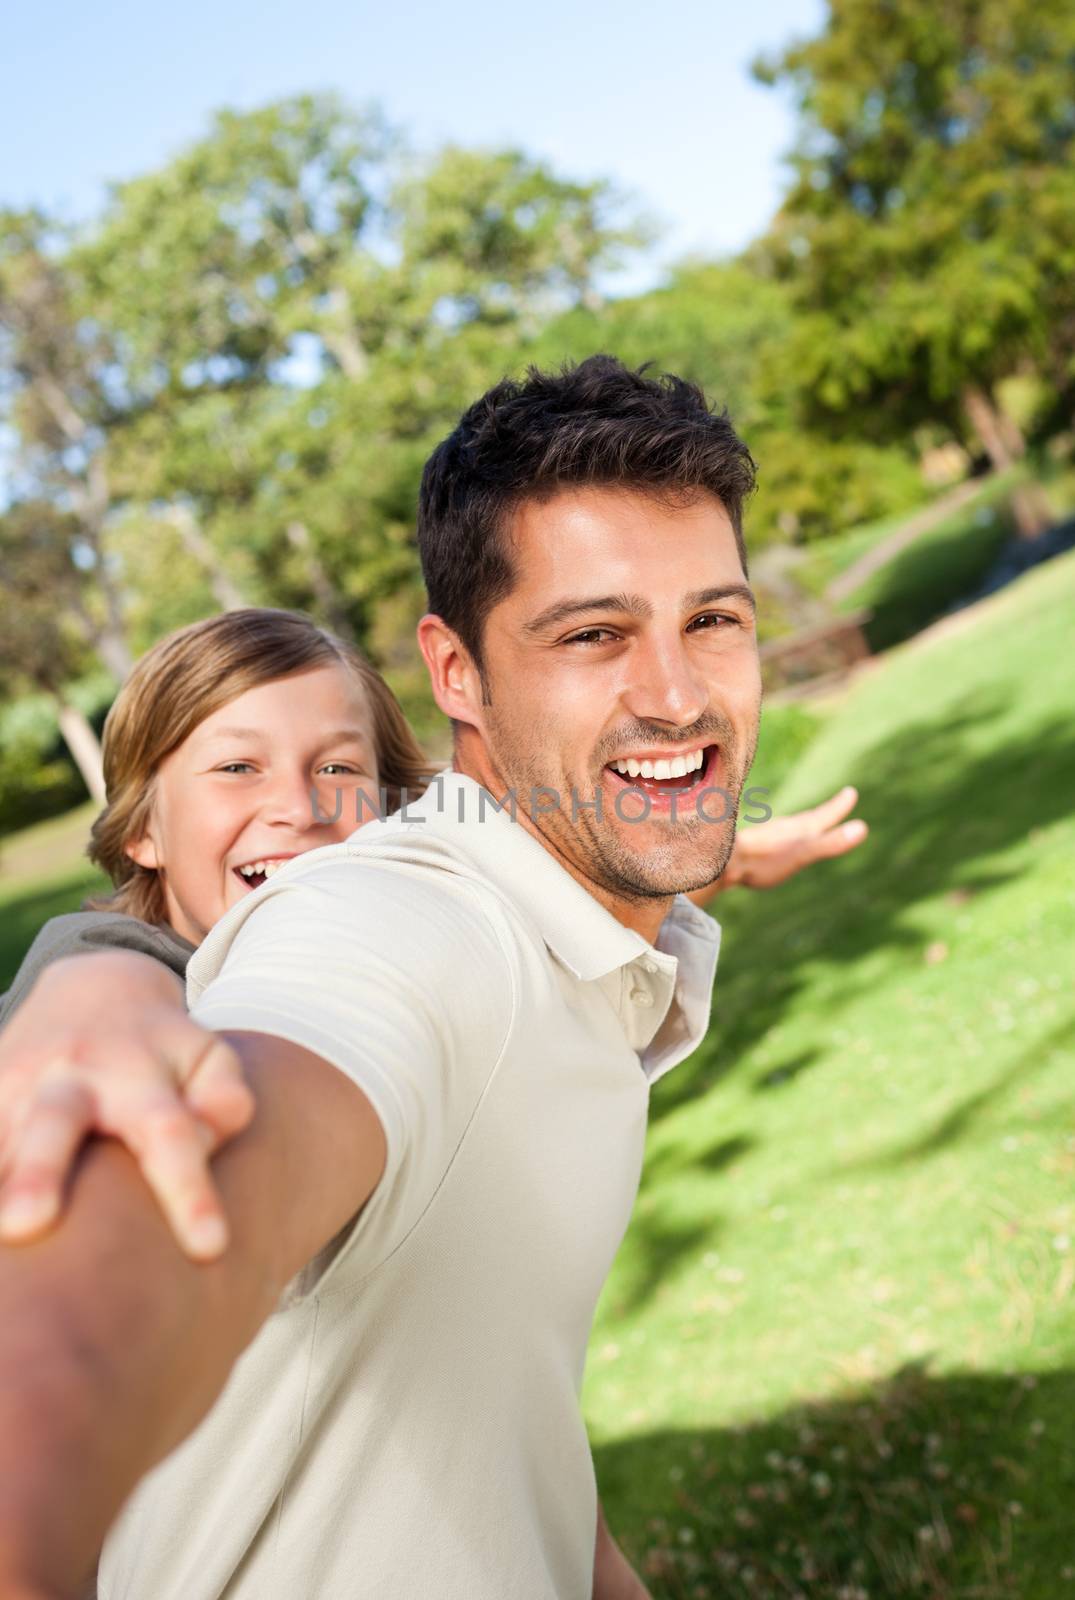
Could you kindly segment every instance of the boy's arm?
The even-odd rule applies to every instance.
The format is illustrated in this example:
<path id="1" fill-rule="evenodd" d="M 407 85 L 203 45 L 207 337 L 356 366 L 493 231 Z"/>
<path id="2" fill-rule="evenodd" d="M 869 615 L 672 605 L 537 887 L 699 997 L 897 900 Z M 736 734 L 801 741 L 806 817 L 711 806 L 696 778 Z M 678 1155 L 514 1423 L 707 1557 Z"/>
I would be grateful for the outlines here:
<path id="1" fill-rule="evenodd" d="M 131 1157 L 112 1142 L 91 1143 L 80 1165 L 68 1216 L 61 1228 L 29 1245 L 0 1248 L 0 1600 L 26 1595 L 68 1600 L 90 1568 L 109 1525 L 141 1476 L 194 1428 L 222 1389 L 234 1362 L 272 1310 L 284 1285 L 361 1209 L 385 1169 L 385 1141 L 380 1121 L 355 1083 L 309 1051 L 269 1035 L 234 1033 L 228 1041 L 239 1053 L 258 1108 L 253 1123 L 214 1163 L 234 1242 L 222 1260 L 197 1266 L 182 1255 Z"/>

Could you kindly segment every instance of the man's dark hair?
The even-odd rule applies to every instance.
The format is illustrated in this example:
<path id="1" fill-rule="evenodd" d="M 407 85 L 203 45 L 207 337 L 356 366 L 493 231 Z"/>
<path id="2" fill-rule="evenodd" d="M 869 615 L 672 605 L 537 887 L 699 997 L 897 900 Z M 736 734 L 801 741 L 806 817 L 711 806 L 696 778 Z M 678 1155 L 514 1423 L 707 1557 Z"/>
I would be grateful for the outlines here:
<path id="1" fill-rule="evenodd" d="M 424 469 L 418 515 L 418 541 L 430 608 L 454 630 L 481 669 L 483 628 L 488 612 L 510 592 L 515 578 L 505 524 L 514 508 L 526 500 L 542 500 L 563 489 L 591 486 L 623 487 L 683 502 L 704 491 L 719 499 L 732 523 L 744 571 L 748 570 L 742 532 L 742 504 L 755 485 L 755 464 L 725 413 L 711 411 L 700 388 L 673 375 L 650 377 L 607 355 L 596 355 L 553 374 L 530 368 L 524 382 L 500 381 L 465 412 L 455 430 L 435 449 Z"/>

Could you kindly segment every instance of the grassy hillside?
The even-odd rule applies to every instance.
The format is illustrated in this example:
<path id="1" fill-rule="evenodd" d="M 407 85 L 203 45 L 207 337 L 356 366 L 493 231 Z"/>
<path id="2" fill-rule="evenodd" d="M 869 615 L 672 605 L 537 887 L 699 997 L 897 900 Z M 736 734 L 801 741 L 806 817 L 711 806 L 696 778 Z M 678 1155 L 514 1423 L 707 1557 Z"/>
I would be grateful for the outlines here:
<path id="1" fill-rule="evenodd" d="M 817 800 L 845 779 L 857 783 L 873 835 L 855 856 L 817 869 L 767 897 L 732 894 L 718 912 L 725 931 L 712 1032 L 702 1051 L 657 1086 L 643 1195 L 599 1314 L 588 1375 L 587 1404 L 608 1513 L 660 1596 L 987 1597 L 1052 1600 L 1075 1584 L 1071 1521 L 1075 1468 L 1070 1422 L 1075 1396 L 1075 1125 L 1072 1070 L 1075 897 L 1075 743 L 1069 670 L 1075 557 L 1036 570 L 954 627 L 894 651 L 860 682 L 797 763 L 777 799 L 785 807 Z"/>

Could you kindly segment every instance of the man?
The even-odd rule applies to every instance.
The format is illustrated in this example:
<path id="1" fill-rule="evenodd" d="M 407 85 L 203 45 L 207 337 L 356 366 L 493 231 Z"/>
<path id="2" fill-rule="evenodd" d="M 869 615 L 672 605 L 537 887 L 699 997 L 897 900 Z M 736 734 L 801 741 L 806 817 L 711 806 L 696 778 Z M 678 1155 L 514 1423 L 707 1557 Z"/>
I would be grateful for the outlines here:
<path id="1" fill-rule="evenodd" d="M 418 632 L 438 703 L 455 726 L 454 769 L 403 815 L 293 862 L 218 924 L 190 965 L 188 1023 L 173 978 L 142 956 L 85 956 L 42 979 L 41 1001 L 59 1006 L 91 970 L 99 1025 L 190 1066 L 221 1036 L 238 1055 L 258 1106 L 252 1127 L 215 1161 L 233 1244 L 212 1267 L 181 1258 L 124 1152 L 92 1147 L 63 1227 L 0 1263 L 0 1597 L 69 1595 L 122 1502 L 147 1471 L 106 1544 L 99 1592 L 109 1600 L 378 1596 L 479 1600 L 630 1600 L 645 1593 L 600 1518 L 578 1399 L 590 1320 L 637 1189 L 650 1083 L 692 1051 L 705 1032 L 719 930 L 681 895 L 718 878 L 733 848 L 737 802 L 755 750 L 761 684 L 740 520 L 754 465 L 732 428 L 689 384 L 646 379 L 601 356 L 563 374 L 496 386 L 433 454 L 423 482 L 418 534 L 431 607 Z"/>

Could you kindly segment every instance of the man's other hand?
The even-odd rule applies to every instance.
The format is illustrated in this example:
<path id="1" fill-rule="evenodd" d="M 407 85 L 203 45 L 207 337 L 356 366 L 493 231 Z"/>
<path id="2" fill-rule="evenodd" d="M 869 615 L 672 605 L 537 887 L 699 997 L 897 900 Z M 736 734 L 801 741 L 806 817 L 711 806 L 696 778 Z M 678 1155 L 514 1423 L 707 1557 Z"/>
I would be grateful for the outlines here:
<path id="1" fill-rule="evenodd" d="M 866 839 L 869 826 L 861 819 L 845 820 L 858 801 L 858 790 L 848 785 L 818 806 L 761 823 L 741 826 L 727 868 L 719 880 L 689 894 L 695 904 L 705 907 L 720 891 L 737 886 L 759 889 L 773 888 L 814 863 L 847 854 Z"/>

